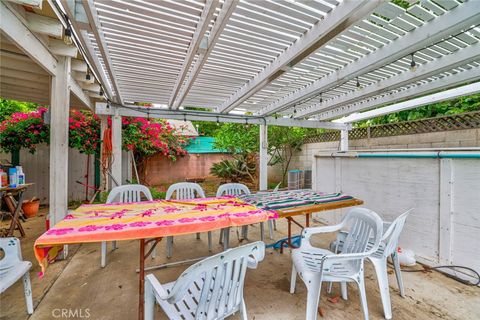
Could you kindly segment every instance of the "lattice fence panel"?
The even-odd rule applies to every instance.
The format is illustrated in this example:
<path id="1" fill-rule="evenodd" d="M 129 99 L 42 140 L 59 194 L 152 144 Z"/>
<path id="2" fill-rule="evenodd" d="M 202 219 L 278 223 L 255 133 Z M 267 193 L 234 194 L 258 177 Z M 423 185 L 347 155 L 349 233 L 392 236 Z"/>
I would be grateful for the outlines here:
<path id="1" fill-rule="evenodd" d="M 404 135 L 424 133 L 467 129 L 480 128 L 480 111 L 425 119 L 388 124 L 371 126 L 371 127 L 356 128 L 350 131 L 349 136 L 350 140 L 382 137 Z M 321 134 L 305 137 L 305 143 L 310 143 L 334 141 L 340 140 L 340 132 L 336 130 L 334 131 L 327 131 Z"/>

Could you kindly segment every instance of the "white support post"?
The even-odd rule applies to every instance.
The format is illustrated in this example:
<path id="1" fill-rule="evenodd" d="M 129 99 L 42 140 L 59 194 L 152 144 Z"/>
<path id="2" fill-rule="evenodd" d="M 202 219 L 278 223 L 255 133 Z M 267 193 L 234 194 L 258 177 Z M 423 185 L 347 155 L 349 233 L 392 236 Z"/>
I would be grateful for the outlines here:
<path id="1" fill-rule="evenodd" d="M 50 218 L 50 225 L 53 226 L 64 218 L 67 213 L 68 203 L 68 133 L 69 102 L 70 92 L 69 86 L 70 66 L 71 57 L 58 57 L 58 61 L 56 69 L 56 73 L 51 79 L 51 87 L 50 110 L 51 114 L 50 137 L 50 157 L 49 190 Z"/>
<path id="2" fill-rule="evenodd" d="M 343 152 L 347 152 L 349 148 L 348 135 L 348 130 L 341 130 L 340 133 L 341 133 L 340 142 L 340 151 Z"/>
<path id="3" fill-rule="evenodd" d="M 453 212 L 453 201 L 452 197 L 454 184 L 453 178 L 454 176 L 453 167 L 453 163 L 452 159 L 441 159 L 440 162 L 440 204 L 439 211 L 440 215 L 439 226 L 440 227 L 439 234 L 439 264 L 450 265 L 452 262 L 452 246 L 453 234 L 452 230 Z"/>
<path id="4" fill-rule="evenodd" d="M 112 117 L 112 150 L 113 158 L 111 171 L 112 175 L 112 187 L 122 185 L 122 117 L 117 114 Z"/>
<path id="5" fill-rule="evenodd" d="M 268 186 L 268 165 L 267 167 L 268 159 L 268 126 L 265 124 L 260 124 L 260 141 L 259 164 L 259 190 L 262 191 L 267 190 Z"/>

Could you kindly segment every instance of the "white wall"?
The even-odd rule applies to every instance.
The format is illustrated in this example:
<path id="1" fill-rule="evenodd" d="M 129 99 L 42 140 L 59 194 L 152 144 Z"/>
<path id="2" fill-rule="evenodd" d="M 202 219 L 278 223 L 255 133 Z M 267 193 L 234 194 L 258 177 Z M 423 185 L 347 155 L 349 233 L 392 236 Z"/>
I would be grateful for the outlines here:
<path id="1" fill-rule="evenodd" d="M 480 159 L 384 158 L 360 158 L 344 156 L 315 156 L 313 163 L 315 190 L 329 192 L 343 192 L 364 200 L 364 206 L 376 211 L 386 220 L 392 220 L 407 209 L 416 208 L 408 219 L 400 241 L 400 247 L 412 249 L 420 260 L 431 265 L 451 264 L 468 266 L 480 272 L 480 256 L 478 252 L 480 245 Z M 319 218 L 329 224 L 338 222 L 347 210 L 338 210 L 319 214 Z"/>
<path id="2" fill-rule="evenodd" d="M 36 196 L 41 199 L 41 204 L 47 204 L 49 199 L 49 146 L 43 145 L 38 147 L 34 155 L 23 148 L 20 153 L 20 163 L 26 176 L 26 181 L 35 184 L 27 190 L 26 199 Z M 74 149 L 69 149 L 69 174 L 68 193 L 69 201 L 74 200 L 81 200 L 85 199 L 85 187 L 75 182 L 78 180 L 85 183 L 84 178 L 86 172 L 87 160 L 87 156 Z M 92 154 L 90 161 L 90 170 L 89 185 L 94 185 L 94 158 Z M 0 153 L 0 160 L 11 160 L 11 154 Z M 91 189 L 88 194 L 92 197 L 93 193 Z"/>

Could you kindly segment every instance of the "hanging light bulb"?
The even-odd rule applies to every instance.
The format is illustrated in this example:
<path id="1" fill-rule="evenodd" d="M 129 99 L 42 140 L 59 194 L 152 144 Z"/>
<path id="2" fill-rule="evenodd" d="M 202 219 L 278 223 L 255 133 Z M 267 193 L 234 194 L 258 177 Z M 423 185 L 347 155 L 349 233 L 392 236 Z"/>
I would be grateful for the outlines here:
<path id="1" fill-rule="evenodd" d="M 68 18 L 67 21 L 67 27 L 64 32 L 64 35 L 63 39 L 65 44 L 67 45 L 71 45 L 73 43 L 72 36 L 72 31 L 68 21 Z"/>
<path id="2" fill-rule="evenodd" d="M 358 76 L 357 75 L 356 82 L 356 87 L 359 88 L 360 86 L 360 84 Z"/>
<path id="3" fill-rule="evenodd" d="M 216 120 L 216 125 L 219 126 L 219 118 L 217 115 Z"/>
<path id="4" fill-rule="evenodd" d="M 278 114 L 276 113 L 274 117 L 275 117 L 276 121 L 278 118 Z"/>
<path id="5" fill-rule="evenodd" d="M 410 65 L 412 71 L 413 70 L 416 68 L 416 63 L 414 59 L 414 53 L 412 53 L 411 56 L 411 61 Z"/>
<path id="6" fill-rule="evenodd" d="M 101 97 L 102 95 L 103 97 L 104 93 L 102 89 L 100 89 L 99 94 Z"/>
<path id="7" fill-rule="evenodd" d="M 319 102 L 322 103 L 323 102 L 322 93 L 320 93 L 320 97 Z"/>
<path id="8" fill-rule="evenodd" d="M 185 113 L 184 115 L 184 122 L 188 121 L 187 120 L 187 117 Z"/>
<path id="9" fill-rule="evenodd" d="M 89 68 L 87 68 L 86 80 L 88 81 L 91 80 L 91 74 L 90 76 Z"/>

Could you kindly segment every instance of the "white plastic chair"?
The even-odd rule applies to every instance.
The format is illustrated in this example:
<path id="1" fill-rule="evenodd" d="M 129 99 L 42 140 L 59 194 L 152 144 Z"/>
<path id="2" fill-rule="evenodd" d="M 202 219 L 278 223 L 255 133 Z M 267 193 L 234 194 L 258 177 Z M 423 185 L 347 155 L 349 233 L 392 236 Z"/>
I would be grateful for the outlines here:
<path id="1" fill-rule="evenodd" d="M 8 288 L 21 278 L 23 278 L 24 291 L 28 314 L 33 314 L 33 306 L 31 284 L 29 275 L 29 271 L 32 265 L 30 261 L 23 261 L 21 251 L 20 242 L 17 238 L 11 237 L 6 238 L 0 238 L 0 249 L 4 252 L 4 256 L 0 261 L 0 293 L 2 293 Z"/>
<path id="2" fill-rule="evenodd" d="M 181 274 L 177 281 L 172 282 L 162 285 L 153 274 L 147 275 L 145 281 L 145 294 L 144 298 L 145 308 L 145 320 L 154 320 L 154 307 L 155 301 L 161 306 L 168 318 L 173 320 L 182 319 L 186 320 L 195 319 L 223 319 L 239 311 L 243 320 L 248 319 L 243 294 L 245 276 L 247 268 L 256 268 L 259 262 L 263 260 L 265 252 L 265 244 L 259 241 L 225 251 L 207 258 L 191 266 Z"/>
<path id="3" fill-rule="evenodd" d="M 125 185 L 114 187 L 110 192 L 107 198 L 106 202 L 107 204 L 117 202 L 125 203 L 134 202 L 138 202 L 142 201 L 142 193 L 149 202 L 153 200 L 150 190 L 145 186 L 137 184 L 133 184 L 129 185 Z M 107 247 L 107 242 L 103 241 L 101 244 L 101 266 L 103 269 L 106 265 Z M 112 241 L 112 249 L 117 249 L 116 241 Z M 156 254 L 154 252 L 153 256 Z"/>
<path id="4" fill-rule="evenodd" d="M 176 183 L 170 186 L 167 191 L 166 196 L 166 200 L 171 200 L 175 192 L 175 200 L 181 200 L 197 198 L 204 198 L 206 197 L 204 192 L 200 185 L 196 183 L 184 182 Z M 173 236 L 167 236 L 167 258 L 171 258 L 173 249 Z M 208 248 L 211 253 L 212 250 L 212 232 L 208 232 Z M 197 239 L 200 239 L 200 233 L 196 233 Z"/>
<path id="5" fill-rule="evenodd" d="M 216 193 L 216 197 L 220 197 L 226 195 L 237 195 L 246 194 L 246 195 L 250 194 L 249 188 L 243 184 L 237 183 L 225 183 L 227 184 L 220 185 Z M 224 250 L 229 249 L 229 236 L 230 228 L 221 229 L 219 243 L 221 244 L 223 243 Z M 249 226 L 242 226 L 242 235 L 246 234 L 245 233 L 245 229 Z"/>
<path id="6" fill-rule="evenodd" d="M 392 260 L 401 297 L 404 297 L 404 289 L 400 266 L 397 253 L 398 241 L 406 220 L 413 208 L 400 215 L 392 222 L 383 222 L 383 235 L 378 249 L 370 256 L 368 258 L 374 266 L 376 273 L 379 286 L 385 319 L 392 319 L 392 313 L 389 289 L 387 269 L 387 260 L 389 256 L 393 259 Z M 342 252 L 345 239 L 348 236 L 348 232 L 341 232 L 337 235 L 337 239 L 331 244 L 331 249 L 335 252 Z M 369 246 L 371 246 L 373 242 L 369 241 Z"/>
<path id="7" fill-rule="evenodd" d="M 220 187 L 217 190 L 216 196 L 219 197 L 225 195 L 233 195 L 250 194 L 250 191 L 247 186 L 239 183 L 229 183 L 218 186 Z M 275 220 L 268 220 L 269 234 L 269 238 L 273 240 L 273 230 L 276 230 Z M 224 250 L 228 249 L 228 241 L 230 240 L 223 241 L 224 235 L 228 235 L 229 231 L 225 229 L 221 229 L 220 242 L 224 244 Z M 248 236 L 248 225 L 242 226 L 242 238 L 247 240 Z M 264 222 L 260 222 L 261 232 L 261 241 L 264 241 Z"/>
<path id="8" fill-rule="evenodd" d="M 302 233 L 301 247 L 292 251 L 292 258 L 293 262 L 290 292 L 294 294 L 297 272 L 308 288 L 307 301 L 306 320 L 317 320 L 317 311 L 320 298 L 321 285 L 323 281 L 342 282 L 342 297 L 346 300 L 346 282 L 356 282 L 359 288 L 362 307 L 365 319 L 368 319 L 368 311 L 364 280 L 364 259 L 372 254 L 378 249 L 382 233 L 382 220 L 376 213 L 365 208 L 352 208 L 340 224 L 332 226 L 305 228 Z M 350 226 L 350 231 L 345 240 L 342 253 L 336 254 L 329 250 L 314 247 L 310 242 L 310 238 L 313 234 L 335 232 Z M 368 241 L 372 240 L 371 246 Z"/>

